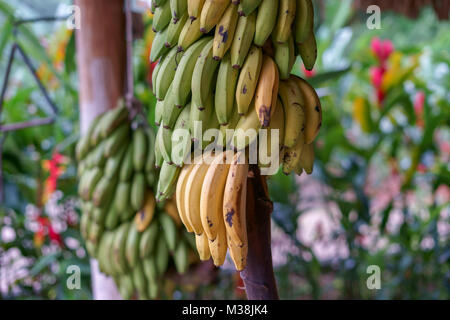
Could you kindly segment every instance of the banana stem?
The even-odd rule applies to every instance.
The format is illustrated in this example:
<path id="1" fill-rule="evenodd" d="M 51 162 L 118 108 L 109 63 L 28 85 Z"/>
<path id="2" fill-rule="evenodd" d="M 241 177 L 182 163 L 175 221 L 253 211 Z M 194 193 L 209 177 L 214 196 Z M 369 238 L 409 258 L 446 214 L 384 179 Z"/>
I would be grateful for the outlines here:
<path id="1" fill-rule="evenodd" d="M 240 274 L 245 286 L 247 297 L 250 300 L 278 300 L 279 298 L 275 279 L 273 269 L 271 249 L 271 214 L 273 210 L 273 205 L 269 197 L 266 178 L 261 175 L 259 170 L 256 166 L 252 168 L 248 181 L 247 190 L 247 206 L 246 210 L 248 241 L 248 252 L 246 268 Z"/>

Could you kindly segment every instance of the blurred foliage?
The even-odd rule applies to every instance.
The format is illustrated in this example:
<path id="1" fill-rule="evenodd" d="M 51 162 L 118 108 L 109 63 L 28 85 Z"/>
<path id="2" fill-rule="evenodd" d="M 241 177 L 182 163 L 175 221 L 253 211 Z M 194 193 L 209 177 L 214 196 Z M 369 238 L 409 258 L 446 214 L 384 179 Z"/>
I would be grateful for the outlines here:
<path id="1" fill-rule="evenodd" d="M 449 299 L 449 261 L 450 253 L 448 239 L 450 210 L 449 205 L 449 88 L 450 37 L 448 22 L 438 22 L 431 9 L 424 10 L 416 22 L 395 14 L 382 13 L 382 30 L 367 30 L 365 23 L 368 15 L 353 10 L 351 1 L 317 1 L 316 20 L 319 60 L 313 73 L 305 75 L 299 61 L 294 70 L 317 88 L 321 97 L 324 114 L 322 130 L 316 143 L 316 167 L 312 177 L 298 179 L 279 174 L 269 179 L 271 195 L 275 203 L 273 218 L 276 229 L 290 246 L 276 266 L 276 273 L 281 299 L 359 298 L 390 299 Z M 8 1 L 0 0 L 0 70 L 3 75 L 12 43 L 17 40 L 29 55 L 40 77 L 59 109 L 59 115 L 56 124 L 8 133 L 2 153 L 5 190 L 5 202 L 0 210 L 1 239 L 0 246 L 0 298 L 91 299 L 89 262 L 77 227 L 76 170 L 73 160 L 57 163 L 57 174 L 44 165 L 60 154 L 72 160 L 74 143 L 78 138 L 78 103 L 74 37 L 61 22 L 44 22 L 21 25 L 14 36 L 13 19 L 46 15 L 59 15 L 70 1 L 46 2 L 16 1 L 13 6 Z M 10 123 L 45 115 L 46 105 L 33 79 L 20 59 L 15 59 L 0 123 Z M 152 65 L 147 62 L 153 36 L 149 27 L 151 16 L 144 13 L 145 33 L 135 44 L 134 58 L 136 95 L 146 107 L 149 120 L 153 124 L 155 100 L 150 90 Z M 221 270 L 219 277 L 211 285 L 175 290 L 174 298 L 244 298 L 241 281 L 228 270 Z M 326 243 L 338 244 L 339 250 L 324 258 L 317 248 L 324 240 L 317 225 L 312 242 L 303 240 L 303 217 L 322 211 L 333 224 Z M 370 45 L 375 37 L 392 41 L 394 51 L 386 62 L 382 77 L 382 100 L 373 84 L 372 69 L 381 66 Z M 82 290 L 66 290 L 67 265 L 80 265 L 82 276 Z M 381 268 L 382 282 L 380 290 L 368 290 L 366 284 L 368 265 L 377 265 Z M 273 251 L 279 250 L 278 244 L 274 243 Z M 17 275 L 6 275 L 6 271 Z"/>

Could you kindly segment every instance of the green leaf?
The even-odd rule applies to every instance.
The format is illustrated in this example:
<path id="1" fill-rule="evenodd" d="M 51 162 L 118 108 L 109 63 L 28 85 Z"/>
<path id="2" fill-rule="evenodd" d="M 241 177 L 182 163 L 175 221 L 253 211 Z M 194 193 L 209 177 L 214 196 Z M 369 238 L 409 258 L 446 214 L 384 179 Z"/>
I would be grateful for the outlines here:
<path id="1" fill-rule="evenodd" d="M 52 254 L 40 257 L 31 269 L 29 274 L 33 277 L 40 273 L 40 272 L 58 259 L 61 253 L 57 252 Z"/>

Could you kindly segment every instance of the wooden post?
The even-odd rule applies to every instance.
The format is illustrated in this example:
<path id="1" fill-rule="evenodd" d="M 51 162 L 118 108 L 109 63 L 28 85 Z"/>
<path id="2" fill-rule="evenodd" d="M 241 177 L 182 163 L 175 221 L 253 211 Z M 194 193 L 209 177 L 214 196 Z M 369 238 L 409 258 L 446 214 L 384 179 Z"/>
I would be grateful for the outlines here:
<path id="1" fill-rule="evenodd" d="M 240 273 L 245 286 L 247 297 L 250 300 L 275 300 L 279 299 L 273 268 L 271 250 L 271 214 L 273 210 L 273 205 L 269 198 L 266 178 L 260 175 L 260 170 L 254 165 L 252 172 L 252 176 L 248 178 L 247 193 L 247 209 L 246 209 L 248 240 L 249 245 L 246 268 Z"/>
<path id="2" fill-rule="evenodd" d="M 124 95 L 126 59 L 124 0 L 75 0 L 75 5 L 79 6 L 81 13 L 81 28 L 76 33 L 77 62 L 79 75 L 79 100 L 81 133 L 84 133 L 93 119 L 98 115 L 116 106 L 118 99 Z M 91 263 L 92 284 L 94 299 L 121 299 L 113 280 L 100 273 L 97 262 L 92 258 Z"/>

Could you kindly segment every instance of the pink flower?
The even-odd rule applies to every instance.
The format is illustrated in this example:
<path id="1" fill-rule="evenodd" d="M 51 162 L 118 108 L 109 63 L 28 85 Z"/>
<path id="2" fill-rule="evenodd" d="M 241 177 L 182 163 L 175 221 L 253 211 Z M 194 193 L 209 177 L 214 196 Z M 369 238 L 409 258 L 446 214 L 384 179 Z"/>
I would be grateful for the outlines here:
<path id="1" fill-rule="evenodd" d="M 302 69 L 304 74 L 306 78 L 310 78 L 314 76 L 315 76 L 316 72 L 313 68 L 313 70 L 307 70 L 304 65 L 302 65 Z"/>
<path id="2" fill-rule="evenodd" d="M 377 38 L 373 38 L 371 44 L 371 49 L 374 54 L 382 64 L 384 64 L 394 50 L 394 46 L 390 40 L 386 40 L 382 41 L 381 39 Z"/>
<path id="3" fill-rule="evenodd" d="M 424 127 L 424 123 L 423 116 L 425 100 L 425 93 L 422 91 L 421 91 L 417 93 L 414 100 L 414 109 L 416 116 L 417 120 L 416 125 L 422 128 Z"/>
<path id="4" fill-rule="evenodd" d="M 383 68 L 381 67 L 373 67 L 371 68 L 370 69 L 370 75 L 371 81 L 374 87 L 376 88 L 380 88 L 382 84 L 382 80 L 384 72 L 385 72 Z"/>

